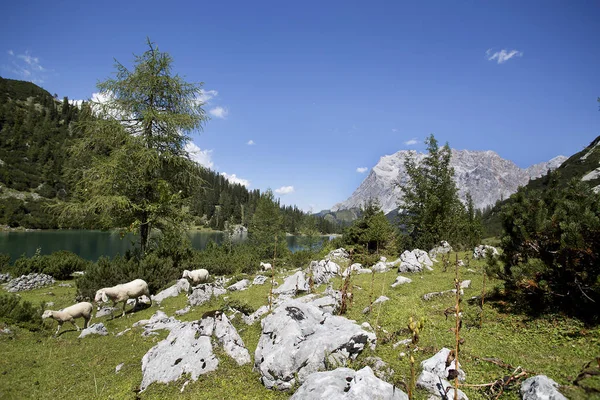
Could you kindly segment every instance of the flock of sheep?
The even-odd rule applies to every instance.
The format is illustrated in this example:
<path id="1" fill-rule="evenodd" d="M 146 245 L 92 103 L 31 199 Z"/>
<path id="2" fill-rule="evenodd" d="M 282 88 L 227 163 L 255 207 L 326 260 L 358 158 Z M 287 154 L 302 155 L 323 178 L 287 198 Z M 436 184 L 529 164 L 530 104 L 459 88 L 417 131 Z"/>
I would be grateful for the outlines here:
<path id="1" fill-rule="evenodd" d="M 151 299 L 147 283 L 141 279 L 135 279 L 133 281 L 111 287 L 99 289 L 95 295 L 94 302 L 100 310 L 100 304 L 112 301 L 114 307 L 119 303 L 123 302 L 123 312 L 122 316 L 125 316 L 125 307 L 129 299 L 135 299 L 134 310 L 137 305 L 138 298 L 144 295 Z M 81 302 L 58 311 L 48 310 L 44 311 L 42 319 L 52 318 L 58 322 L 58 327 L 55 335 L 57 335 L 64 323 L 69 322 L 73 324 L 79 332 L 80 328 L 75 321 L 76 318 L 84 318 L 84 329 L 88 327 L 88 324 L 92 317 L 93 305 L 89 302 Z M 209 277 L 209 272 L 205 269 L 191 270 L 183 270 L 182 279 L 189 279 L 194 284 L 202 283 L 207 281 Z"/>

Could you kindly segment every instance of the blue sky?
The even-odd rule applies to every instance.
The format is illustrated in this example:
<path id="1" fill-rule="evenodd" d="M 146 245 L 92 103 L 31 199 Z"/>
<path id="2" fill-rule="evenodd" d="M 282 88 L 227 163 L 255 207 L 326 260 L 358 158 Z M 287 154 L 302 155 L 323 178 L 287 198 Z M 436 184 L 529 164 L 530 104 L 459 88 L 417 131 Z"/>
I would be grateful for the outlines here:
<path id="1" fill-rule="evenodd" d="M 52 93 L 78 100 L 92 97 L 97 82 L 112 75 L 114 59 L 131 66 L 132 54 L 144 52 L 146 36 L 174 57 L 174 70 L 190 81 L 201 82 L 211 98 L 206 108 L 213 117 L 193 139 L 212 168 L 248 181 L 251 189 L 284 188 L 281 202 L 319 211 L 347 198 L 382 156 L 407 148 L 423 150 L 423 139 L 430 133 L 457 149 L 493 150 L 522 167 L 581 150 L 600 133 L 600 114 L 596 100 L 600 93 L 600 3 L 592 1 L 409 2 L 302 1 L 178 2 L 130 1 L 89 3 L 33 1 L 5 3 L 0 31 L 0 76 L 34 81 Z"/>

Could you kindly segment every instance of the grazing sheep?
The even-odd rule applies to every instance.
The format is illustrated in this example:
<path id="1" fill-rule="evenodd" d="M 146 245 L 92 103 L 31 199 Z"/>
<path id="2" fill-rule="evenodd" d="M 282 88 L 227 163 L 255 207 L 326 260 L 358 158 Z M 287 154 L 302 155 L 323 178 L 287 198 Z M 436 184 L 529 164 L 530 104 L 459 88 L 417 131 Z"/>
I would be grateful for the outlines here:
<path id="1" fill-rule="evenodd" d="M 135 301 L 133 308 L 137 306 L 138 297 L 145 295 L 150 299 L 150 295 L 147 283 L 141 279 L 137 279 L 125 284 L 120 284 L 113 287 L 99 289 L 96 293 L 94 301 L 97 305 L 101 302 L 108 302 L 110 298 L 113 303 L 114 308 L 118 303 L 123 302 L 123 312 L 122 316 L 125 316 L 125 309 L 128 299 L 133 298 Z M 111 318 L 112 316 L 112 309 L 111 311 Z"/>
<path id="2" fill-rule="evenodd" d="M 77 329 L 77 331 L 81 331 L 74 318 L 84 317 L 84 329 L 87 328 L 89 322 L 92 316 L 93 305 L 88 302 L 81 302 L 58 311 L 48 310 L 44 311 L 42 317 L 43 319 L 52 318 L 58 322 L 58 328 L 54 335 L 57 335 L 61 328 L 63 323 L 68 322 L 72 323 Z"/>
<path id="3" fill-rule="evenodd" d="M 206 282 L 208 280 L 209 276 L 209 272 L 205 269 L 199 269 L 195 270 L 191 270 L 193 271 L 185 270 L 183 272 L 182 279 L 189 278 L 192 282 L 193 284 L 202 283 Z"/>
<path id="4" fill-rule="evenodd" d="M 265 272 L 273 269 L 271 264 L 270 263 L 266 263 L 260 262 L 260 266 L 262 271 Z"/>

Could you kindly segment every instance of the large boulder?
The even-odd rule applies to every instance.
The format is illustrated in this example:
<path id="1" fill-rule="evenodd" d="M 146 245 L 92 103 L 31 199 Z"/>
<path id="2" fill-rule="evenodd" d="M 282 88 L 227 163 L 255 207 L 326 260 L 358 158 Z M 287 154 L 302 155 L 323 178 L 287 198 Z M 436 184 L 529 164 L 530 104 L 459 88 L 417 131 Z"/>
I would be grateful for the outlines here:
<path id="1" fill-rule="evenodd" d="M 487 245 L 480 245 L 474 248 L 473 257 L 474 259 L 478 259 L 485 258 L 488 252 L 491 252 L 492 255 L 496 256 L 500 255 L 498 251 L 495 247 Z"/>
<path id="2" fill-rule="evenodd" d="M 290 276 L 286 278 L 283 284 L 277 288 L 273 290 L 273 293 L 278 294 L 283 294 L 294 295 L 298 292 L 309 292 L 309 285 L 304 272 L 302 271 L 298 271 Z"/>
<path id="3" fill-rule="evenodd" d="M 319 285 L 323 283 L 328 283 L 332 277 L 339 275 L 341 271 L 341 267 L 336 263 L 332 261 L 328 260 L 322 260 L 318 262 L 312 261 L 309 268 L 312 276 L 312 279 L 315 285 Z"/>
<path id="4" fill-rule="evenodd" d="M 206 317 L 199 321 L 180 323 L 172 329 L 168 337 L 149 350 L 142 359 L 142 372 L 143 376 L 140 388 L 143 392 L 152 382 L 168 383 L 178 379 L 184 374 L 190 374 L 191 380 L 197 380 L 200 375 L 216 370 L 219 362 L 214 353 L 211 337 L 215 338 L 229 356 L 233 358 L 240 366 L 250 362 L 250 356 L 240 336 L 224 314 L 219 311 L 210 316 Z"/>
<path id="5" fill-rule="evenodd" d="M 400 255 L 401 262 L 398 268 L 398 272 L 404 273 L 409 272 L 421 272 L 423 269 L 423 267 L 419 261 L 416 254 L 411 251 L 405 251 Z"/>
<path id="6" fill-rule="evenodd" d="M 428 270 L 433 270 L 432 265 L 433 267 L 433 262 L 426 251 L 418 249 L 414 249 L 413 251 L 412 249 L 413 254 L 416 256 L 417 260 L 421 265 L 424 268 Z"/>
<path id="7" fill-rule="evenodd" d="M 344 260 L 349 259 L 350 256 L 348 252 L 344 248 L 341 248 L 330 251 L 326 257 L 327 260 Z"/>
<path id="8" fill-rule="evenodd" d="M 239 291 L 246 290 L 250 285 L 250 281 L 247 279 L 243 279 L 228 287 L 227 286 L 227 290 L 232 291 Z"/>
<path id="9" fill-rule="evenodd" d="M 191 294 L 188 295 L 188 301 L 191 306 L 197 306 L 203 304 L 207 302 L 213 297 L 217 297 L 222 295 L 226 293 L 226 290 L 221 287 L 211 284 L 202 284 L 195 287 L 194 288 Z"/>
<path id="10" fill-rule="evenodd" d="M 390 286 L 394 288 L 396 287 L 407 283 L 411 283 L 412 281 L 411 279 L 406 277 L 400 276 L 398 276 L 395 281 L 395 282 Z"/>
<path id="11" fill-rule="evenodd" d="M 252 283 L 252 285 L 263 285 L 266 281 L 270 279 L 266 276 L 262 275 L 257 275 L 254 279 Z"/>
<path id="12" fill-rule="evenodd" d="M 447 394 L 447 398 L 454 399 L 454 388 L 446 389 L 452 386 L 447 380 L 450 369 L 457 369 L 459 381 L 465 381 L 466 375 L 460 367 L 460 363 L 458 363 L 454 360 L 446 366 L 446 362 L 451 351 L 447 348 L 443 348 L 432 357 L 422 362 L 421 366 L 423 370 L 419 376 L 416 385 L 425 389 L 435 396 L 441 398 L 446 398 L 446 390 L 448 390 Z M 458 399 L 468 400 L 467 396 L 459 388 L 458 393 Z"/>
<path id="13" fill-rule="evenodd" d="M 373 272 L 378 272 L 382 273 L 387 272 L 390 270 L 390 264 L 382 261 L 380 261 L 371 267 L 371 268 Z"/>
<path id="14" fill-rule="evenodd" d="M 375 347 L 376 337 L 374 333 L 365 331 L 353 321 L 340 316 L 333 316 L 324 312 L 314 305 L 296 300 L 290 300 L 280 305 L 271 314 L 261 321 L 262 333 L 255 354 L 255 368 L 260 372 L 262 383 L 268 388 L 286 390 L 303 381 L 312 373 L 325 369 L 326 364 L 343 365 L 347 359 L 354 359 L 366 346 Z"/>
<path id="15" fill-rule="evenodd" d="M 370 367 L 367 366 L 358 371 L 347 368 L 338 368 L 332 371 L 314 373 L 308 376 L 303 384 L 298 389 L 289 400 L 349 400 L 370 399 L 393 400 L 408 400 L 408 396 L 398 388 L 376 377 Z"/>
<path id="16" fill-rule="evenodd" d="M 187 293 L 190 289 L 190 284 L 187 279 L 179 279 L 176 284 L 162 291 L 155 295 L 152 295 L 151 298 L 153 302 L 157 302 L 159 304 L 165 299 L 171 297 L 175 297 L 179 295 L 179 294 L 183 292 Z"/>
<path id="17" fill-rule="evenodd" d="M 441 241 L 439 245 L 433 248 L 429 251 L 429 256 L 432 261 L 437 261 L 437 256 L 443 254 L 447 254 L 451 252 L 452 251 L 452 247 L 450 245 L 447 241 Z"/>
<path id="18" fill-rule="evenodd" d="M 149 336 L 153 335 L 155 331 L 160 330 L 171 330 L 181 324 L 181 322 L 173 317 L 169 317 L 167 314 L 160 310 L 159 310 L 148 320 L 142 320 L 138 321 L 131 326 L 134 327 L 142 327 L 144 331 L 141 336 Z"/>
<path id="19" fill-rule="evenodd" d="M 103 323 L 99 323 L 95 324 L 91 324 L 88 328 L 82 330 L 78 338 L 83 338 L 89 335 L 97 335 L 104 336 L 108 335 L 108 331 L 106 327 L 105 327 Z"/>
<path id="20" fill-rule="evenodd" d="M 346 268 L 342 274 L 343 279 L 344 278 L 353 273 L 357 274 L 358 272 L 359 271 L 363 269 L 362 266 L 363 265 L 359 263 L 355 263 L 350 266 L 351 267 Z M 371 271 L 373 270 L 369 270 L 369 273 L 373 272 Z"/>
<path id="21" fill-rule="evenodd" d="M 526 379 L 522 384 L 520 390 L 523 400 L 566 400 L 568 399 L 557 390 L 559 386 L 555 381 L 544 375 L 538 375 Z"/>

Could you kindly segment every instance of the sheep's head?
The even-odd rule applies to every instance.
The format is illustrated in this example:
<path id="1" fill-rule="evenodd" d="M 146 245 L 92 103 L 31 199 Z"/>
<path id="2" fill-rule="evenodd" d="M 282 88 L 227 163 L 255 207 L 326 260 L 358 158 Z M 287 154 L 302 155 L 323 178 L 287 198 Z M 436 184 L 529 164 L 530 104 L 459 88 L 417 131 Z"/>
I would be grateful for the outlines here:
<path id="1" fill-rule="evenodd" d="M 42 319 L 46 319 L 52 317 L 52 311 L 50 310 L 45 310 L 43 314 L 42 315 Z"/>
<path id="2" fill-rule="evenodd" d="M 98 304 L 102 302 L 108 302 L 109 299 L 108 298 L 104 290 L 102 289 L 101 289 L 96 292 L 94 300 L 95 303 Z M 99 305 L 98 308 L 99 310 Z"/>
<path id="3" fill-rule="evenodd" d="M 184 279 L 190 277 L 190 271 L 188 270 L 184 270 L 182 275 L 182 279 Z"/>

